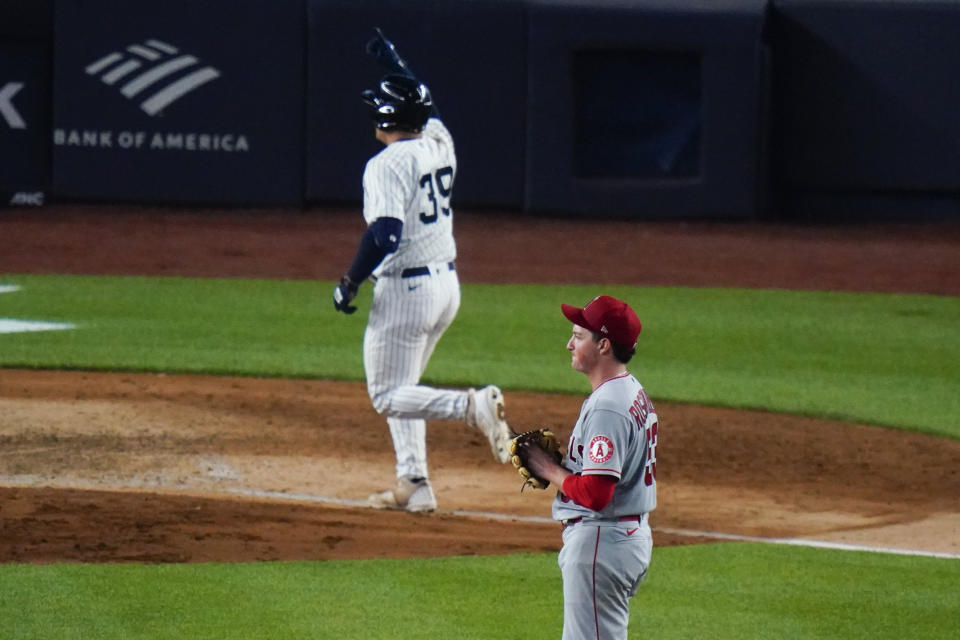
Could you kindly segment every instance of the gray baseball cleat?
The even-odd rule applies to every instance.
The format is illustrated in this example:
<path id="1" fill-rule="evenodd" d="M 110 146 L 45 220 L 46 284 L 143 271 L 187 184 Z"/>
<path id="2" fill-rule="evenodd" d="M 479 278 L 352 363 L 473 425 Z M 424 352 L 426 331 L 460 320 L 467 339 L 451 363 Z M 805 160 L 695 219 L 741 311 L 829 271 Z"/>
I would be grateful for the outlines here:
<path id="1" fill-rule="evenodd" d="M 509 450 L 512 439 L 512 433 L 505 419 L 504 397 L 502 391 L 498 387 L 492 385 L 479 389 L 470 389 L 466 420 L 469 425 L 477 427 L 485 434 L 489 441 L 495 459 L 501 463 L 506 463 L 510 458 Z"/>
<path id="2" fill-rule="evenodd" d="M 397 484 L 395 488 L 372 494 L 368 498 L 367 502 L 371 506 L 381 509 L 388 509 L 405 510 L 411 512 L 430 512 L 436 510 L 437 504 L 435 496 L 429 481 L 425 478 L 415 478 L 403 477 L 397 479 Z"/>

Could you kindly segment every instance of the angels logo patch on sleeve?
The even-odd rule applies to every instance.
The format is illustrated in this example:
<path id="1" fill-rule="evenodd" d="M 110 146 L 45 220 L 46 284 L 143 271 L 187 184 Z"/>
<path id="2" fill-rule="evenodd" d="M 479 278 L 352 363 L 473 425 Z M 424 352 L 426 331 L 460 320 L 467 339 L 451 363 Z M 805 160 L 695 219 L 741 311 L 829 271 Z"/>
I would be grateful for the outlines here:
<path id="1" fill-rule="evenodd" d="M 614 446 L 610 439 L 605 436 L 595 436 L 591 441 L 589 447 L 589 457 L 592 462 L 597 463 L 603 463 L 609 460 L 613 454 L 614 450 Z"/>

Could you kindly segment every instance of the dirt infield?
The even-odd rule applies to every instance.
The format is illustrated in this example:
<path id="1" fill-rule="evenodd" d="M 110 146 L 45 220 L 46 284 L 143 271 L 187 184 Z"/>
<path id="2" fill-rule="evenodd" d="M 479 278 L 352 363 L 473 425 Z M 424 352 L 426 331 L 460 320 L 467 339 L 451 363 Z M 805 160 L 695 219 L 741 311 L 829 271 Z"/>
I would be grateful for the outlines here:
<path id="1" fill-rule="evenodd" d="M 520 492 L 514 471 L 494 463 L 481 436 L 457 423 L 430 423 L 427 448 L 441 513 L 426 515 L 378 512 L 356 504 L 392 480 L 393 456 L 384 422 L 371 409 L 362 384 L 317 381 L 13 370 L 0 370 L 0 561 L 171 562 L 423 556 L 559 549 L 559 528 L 549 521 L 549 494 Z M 868 427 L 758 412 L 743 412 L 658 402 L 662 428 L 659 466 L 660 505 L 651 518 L 657 546 L 707 541 L 690 531 L 760 536 L 803 537 L 882 546 L 960 553 L 960 443 Z M 458 212 L 459 274 L 464 282 L 603 282 L 645 285 L 736 286 L 960 295 L 960 225 L 799 227 L 737 224 L 651 224 L 523 218 L 498 212 Z M 173 210 L 83 206 L 0 214 L 0 273 L 72 273 L 335 279 L 349 262 L 363 223 L 357 210 L 273 211 Z M 517 424 L 548 424 L 566 438 L 583 398 L 515 393 L 507 389 L 508 417 Z M 643 379 L 642 350 L 633 370 Z"/>

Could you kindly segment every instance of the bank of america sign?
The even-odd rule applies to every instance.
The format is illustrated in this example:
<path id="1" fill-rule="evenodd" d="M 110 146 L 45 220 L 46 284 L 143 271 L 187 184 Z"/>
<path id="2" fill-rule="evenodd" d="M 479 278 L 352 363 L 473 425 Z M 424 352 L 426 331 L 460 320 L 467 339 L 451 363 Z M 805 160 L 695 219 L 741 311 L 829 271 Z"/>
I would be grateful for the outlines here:
<path id="1" fill-rule="evenodd" d="M 88 75 L 99 78 L 104 84 L 117 87 L 122 95 L 128 99 L 139 102 L 140 108 L 150 116 L 155 116 L 171 104 L 220 76 L 218 69 L 202 63 L 194 56 L 181 53 L 176 46 L 156 39 L 149 39 L 142 43 L 129 45 L 123 52 L 114 51 L 92 62 L 84 68 Z"/>

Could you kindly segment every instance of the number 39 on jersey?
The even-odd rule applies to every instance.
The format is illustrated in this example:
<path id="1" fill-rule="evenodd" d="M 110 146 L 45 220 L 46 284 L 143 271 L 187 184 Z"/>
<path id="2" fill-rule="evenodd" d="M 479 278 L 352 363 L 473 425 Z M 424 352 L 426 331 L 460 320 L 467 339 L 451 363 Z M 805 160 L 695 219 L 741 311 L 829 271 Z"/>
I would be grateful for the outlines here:
<path id="1" fill-rule="evenodd" d="M 425 224 L 437 222 L 440 211 L 446 216 L 450 216 L 450 197 L 452 193 L 454 172 L 452 166 L 445 166 L 432 174 L 428 173 L 421 177 L 419 183 L 421 189 L 425 191 L 428 199 L 432 206 L 432 212 L 420 212 L 419 219 Z"/>

